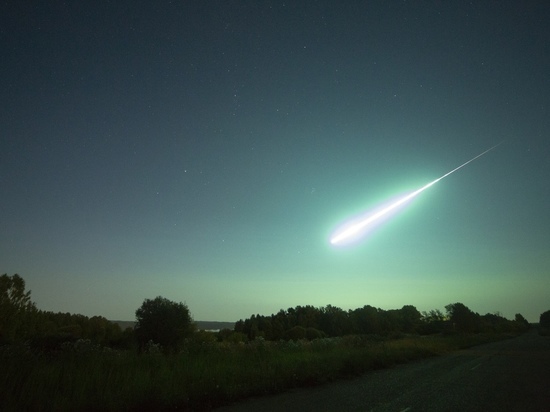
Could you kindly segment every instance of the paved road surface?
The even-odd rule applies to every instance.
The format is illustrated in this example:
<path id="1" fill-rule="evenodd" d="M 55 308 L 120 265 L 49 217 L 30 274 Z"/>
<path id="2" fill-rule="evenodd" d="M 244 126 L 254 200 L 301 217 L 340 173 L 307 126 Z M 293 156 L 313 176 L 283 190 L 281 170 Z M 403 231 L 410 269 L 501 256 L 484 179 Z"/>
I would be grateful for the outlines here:
<path id="1" fill-rule="evenodd" d="M 218 409 L 217 412 L 332 411 L 371 411 L 375 412 L 456 411 L 466 412 L 473 411 L 550 411 L 550 337 L 541 337 L 533 330 L 521 336 L 503 341 L 483 345 L 435 358 L 419 361 L 389 369 L 368 373 L 359 378 L 306 389 L 297 389 L 278 395 L 252 399 Z"/>

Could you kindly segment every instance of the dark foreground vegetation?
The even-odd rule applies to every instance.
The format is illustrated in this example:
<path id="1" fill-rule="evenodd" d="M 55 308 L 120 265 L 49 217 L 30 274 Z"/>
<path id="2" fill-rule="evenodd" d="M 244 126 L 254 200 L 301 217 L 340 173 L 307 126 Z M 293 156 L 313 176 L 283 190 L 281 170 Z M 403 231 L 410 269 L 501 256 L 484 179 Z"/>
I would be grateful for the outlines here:
<path id="1" fill-rule="evenodd" d="M 64 345 L 59 352 L 46 354 L 32 351 L 24 346 L 4 346 L 0 351 L 1 372 L 0 383 L 2 394 L 0 409 L 4 411 L 35 410 L 156 410 L 185 409 L 204 410 L 249 396 L 273 393 L 295 387 L 313 385 L 358 375 L 369 370 L 383 368 L 412 360 L 435 355 L 500 338 L 496 335 L 455 335 L 446 337 L 436 336 L 424 338 L 415 336 L 390 339 L 376 336 L 351 336 L 303 341 L 268 342 L 260 339 L 244 344 L 224 343 L 192 344 L 178 354 L 164 355 L 153 346 L 145 353 L 127 350 L 111 350 L 84 340 Z"/>
<path id="2" fill-rule="evenodd" d="M 0 282 L 0 411 L 30 410 L 205 410 L 250 396 L 279 392 L 290 388 L 318 384 L 355 376 L 368 371 L 516 335 L 530 327 L 521 314 L 511 321 L 497 314 L 478 315 L 460 303 L 448 305 L 446 315 L 436 310 L 421 314 L 411 305 L 392 312 L 366 306 L 348 313 L 336 307 L 314 308 L 309 306 L 292 308 L 267 317 L 256 315 L 235 325 L 235 330 L 224 330 L 214 333 L 197 330 L 186 306 L 160 297 L 146 301 L 136 312 L 137 328 L 123 331 L 116 325 L 100 317 L 88 318 L 80 315 L 54 314 L 37 310 L 20 276 L 2 275 Z"/>

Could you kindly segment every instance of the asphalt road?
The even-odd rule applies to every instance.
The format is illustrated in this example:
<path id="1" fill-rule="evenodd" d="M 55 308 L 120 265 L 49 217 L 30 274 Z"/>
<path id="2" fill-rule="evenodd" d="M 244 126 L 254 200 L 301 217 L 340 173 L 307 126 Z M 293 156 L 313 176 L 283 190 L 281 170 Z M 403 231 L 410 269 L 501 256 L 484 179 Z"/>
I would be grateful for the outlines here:
<path id="1" fill-rule="evenodd" d="M 541 337 L 534 330 L 515 338 L 478 346 L 443 356 L 401 365 L 391 369 L 371 372 L 352 380 L 338 382 L 311 388 L 293 390 L 282 394 L 252 399 L 217 409 L 218 412 L 272 411 L 340 411 L 408 412 L 421 411 L 484 411 L 550 411 L 550 337 Z"/>

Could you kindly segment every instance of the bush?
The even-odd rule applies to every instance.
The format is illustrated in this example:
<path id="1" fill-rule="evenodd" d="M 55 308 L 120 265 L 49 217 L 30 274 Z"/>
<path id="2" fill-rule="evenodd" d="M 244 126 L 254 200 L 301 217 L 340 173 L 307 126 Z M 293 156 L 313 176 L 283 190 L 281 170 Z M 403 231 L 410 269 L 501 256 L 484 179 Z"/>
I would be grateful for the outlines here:
<path id="1" fill-rule="evenodd" d="M 285 332 L 284 337 L 287 340 L 298 340 L 305 339 L 306 337 L 306 329 L 300 326 L 295 326 Z"/>
<path id="2" fill-rule="evenodd" d="M 312 327 L 308 327 L 306 330 L 306 338 L 309 340 L 320 339 L 326 337 L 325 333 L 319 330 Z"/>

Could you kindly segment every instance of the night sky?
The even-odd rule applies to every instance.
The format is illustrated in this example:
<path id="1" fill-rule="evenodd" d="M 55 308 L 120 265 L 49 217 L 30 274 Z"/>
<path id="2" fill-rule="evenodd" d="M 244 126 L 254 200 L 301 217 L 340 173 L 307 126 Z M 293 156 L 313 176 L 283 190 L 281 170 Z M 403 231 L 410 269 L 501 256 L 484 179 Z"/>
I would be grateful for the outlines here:
<path id="1" fill-rule="evenodd" d="M 346 310 L 368 305 L 390 310 L 410 303 L 422 312 L 460 301 L 479 314 L 498 312 L 510 319 L 518 312 L 534 323 L 550 305 L 550 3 L 543 1 L 124 1 L 2 2 L 0 9 L 0 273 L 21 274 L 39 309 L 133 321 L 142 300 L 160 295 L 187 304 L 195 320 L 235 321 L 257 313 L 267 315 L 296 305 L 337 306 Z M 429 188 L 353 245 L 331 246 L 330 235 L 344 221 L 417 189 L 501 142 L 498 147 Z"/>

